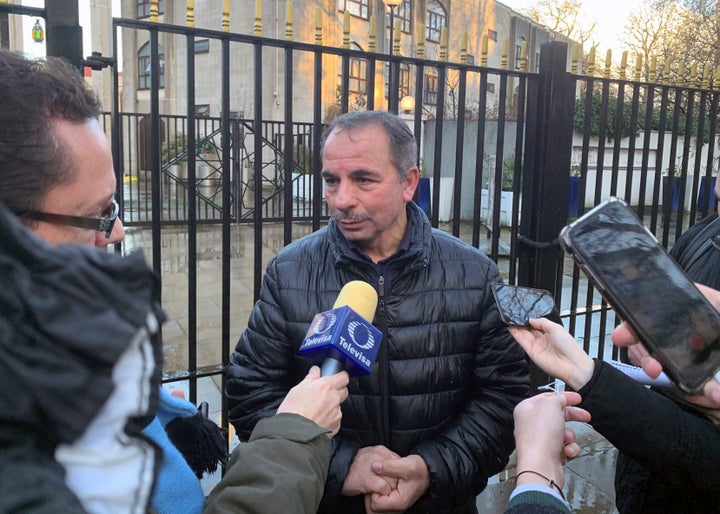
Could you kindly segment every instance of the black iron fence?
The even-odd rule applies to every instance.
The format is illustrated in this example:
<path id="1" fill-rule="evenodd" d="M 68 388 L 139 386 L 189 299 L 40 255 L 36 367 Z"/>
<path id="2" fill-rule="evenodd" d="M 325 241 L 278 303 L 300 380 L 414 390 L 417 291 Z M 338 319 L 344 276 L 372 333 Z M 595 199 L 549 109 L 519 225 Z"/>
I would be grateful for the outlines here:
<path id="1" fill-rule="evenodd" d="M 602 358 L 615 351 L 607 336 L 616 322 L 612 311 L 574 265 L 564 259 L 556 235 L 567 222 L 610 195 L 626 198 L 666 247 L 690 224 L 713 209 L 718 93 L 699 78 L 679 76 L 669 81 L 671 70 L 664 70 L 663 82 L 602 78 L 568 72 L 567 46 L 556 42 L 542 47 L 538 73 L 392 55 L 132 20 L 115 20 L 116 27 L 145 34 L 152 48 L 157 48 L 159 33 L 185 36 L 187 55 L 187 106 L 195 105 L 192 48 L 196 37 L 220 42 L 217 65 L 222 107 L 220 118 L 196 118 L 189 107 L 184 118 L 160 114 L 158 98 L 159 59 L 151 51 L 151 107 L 148 113 L 150 136 L 145 197 L 151 199 L 149 215 L 136 221 L 151 224 L 153 261 L 159 270 L 162 250 L 160 235 L 166 223 L 181 223 L 191 235 L 202 222 L 219 223 L 222 291 L 216 291 L 221 310 L 220 363 L 197 361 L 196 336 L 202 321 L 190 301 L 187 369 L 168 369 L 177 378 L 220 372 L 246 318 L 231 319 L 232 301 L 230 269 L 234 260 L 230 235 L 238 224 L 250 224 L 253 254 L 243 256 L 251 261 L 253 301 L 257 296 L 268 252 L 263 252 L 263 237 L 270 225 L 282 232 L 281 247 L 308 230 L 317 230 L 328 216 L 320 181 L 320 137 L 328 110 L 321 100 L 328 59 L 335 59 L 339 72 L 335 110 L 387 108 L 396 111 L 401 92 L 411 92 L 418 101 L 406 117 L 418 140 L 424 183 L 419 201 L 426 209 L 432 223 L 483 249 L 499 263 L 507 281 L 552 290 L 570 329 L 592 355 Z M 284 105 L 282 121 L 263 120 L 263 54 L 270 48 L 284 55 Z M 230 114 L 231 55 L 238 53 L 253 61 L 253 72 L 241 79 L 250 83 L 255 115 L 244 120 Z M 350 69 L 360 61 L 369 80 L 383 70 L 380 101 L 369 85 L 359 93 Z M 128 156 L 140 144 L 122 133 L 115 153 Z M 306 81 L 293 80 L 297 61 L 311 63 Z M 293 98 L 312 98 L 305 115 L 295 115 Z M 128 224 L 134 223 L 132 188 L 124 199 Z M 213 159 L 203 159 L 201 149 L 210 137 L 216 152 Z M 139 125 L 126 114 L 118 113 L 119 127 Z M 212 161 L 216 179 L 205 186 L 207 161 Z M 188 268 L 197 267 L 196 248 L 188 247 Z M 187 160 L 187 171 L 172 172 L 178 158 Z M 196 285 L 189 274 L 189 298 L 197 297 Z M 131 176 L 133 167 L 119 163 L 118 170 Z"/>
<path id="2" fill-rule="evenodd" d="M 253 120 L 234 118 L 229 121 L 230 160 L 229 203 L 228 208 L 232 222 L 253 222 L 256 207 L 263 222 L 281 222 L 284 218 L 283 194 L 285 187 L 283 122 L 263 121 L 258 136 L 253 131 Z M 122 198 L 124 223 L 128 226 L 150 226 L 152 218 L 152 156 L 150 152 L 152 134 L 146 128 L 150 123 L 148 114 L 119 113 L 124 159 Z M 192 151 L 188 143 L 187 116 L 164 114 L 160 116 L 160 208 L 161 225 L 186 225 L 191 217 L 188 211 L 190 190 L 194 188 L 188 180 L 189 158 Z M 194 169 L 195 223 L 221 223 L 223 210 L 222 149 L 221 117 L 204 117 L 195 119 L 195 126 Z M 312 149 L 308 143 L 312 138 L 312 124 L 293 122 L 293 144 L 291 186 L 294 200 L 291 218 L 297 221 L 310 219 L 310 192 L 309 187 L 312 175 Z M 260 204 L 256 206 L 254 189 L 258 183 L 260 187 Z M 261 153 L 255 153 L 254 137 L 261 139 Z M 257 159 L 261 173 L 258 180 L 255 176 Z M 323 218 L 328 215 L 323 207 Z M 106 114 L 106 127 L 110 115 Z"/>
<path id="3" fill-rule="evenodd" d="M 709 88 L 710 77 L 692 74 L 681 65 L 677 70 L 663 69 L 662 83 L 621 80 L 598 79 L 585 76 L 570 76 L 578 93 L 574 99 L 573 119 L 576 136 L 571 150 L 571 180 L 573 194 L 577 194 L 577 215 L 610 196 L 623 198 L 634 207 L 637 213 L 664 246 L 669 247 L 686 228 L 715 210 L 717 200 L 714 193 L 718 164 L 718 89 L 720 77 L 713 77 L 714 89 Z M 564 305 L 568 306 L 568 327 L 587 350 L 601 358 L 617 350 L 602 340 L 617 322 L 611 308 L 584 279 L 577 266 L 573 265 L 565 272 L 571 280 L 565 291 Z"/>
<path id="4" fill-rule="evenodd" d="M 492 258 L 501 259 L 504 224 L 511 227 L 509 279 L 515 282 L 519 259 L 516 249 L 519 189 L 510 223 L 500 224 L 500 195 L 505 155 L 512 154 L 517 165 L 511 172 L 519 185 L 527 133 L 536 132 L 526 121 L 530 103 L 529 85 L 539 92 L 542 76 L 518 70 L 500 70 L 465 64 L 367 52 L 134 20 L 114 20 L 114 30 L 130 31 L 150 45 L 149 111 L 134 118 L 114 110 L 116 168 L 124 181 L 122 200 L 127 223 L 149 223 L 152 266 L 163 275 L 163 233 L 179 223 L 188 231 L 188 300 L 186 369 L 175 369 L 166 362 L 166 371 L 175 378 L 195 377 L 221 370 L 245 320 L 232 317 L 231 268 L 234 264 L 231 237 L 239 223 L 251 223 L 252 255 L 245 254 L 253 269 L 251 301 L 257 297 L 268 252 L 264 245 L 269 224 L 280 224 L 283 246 L 299 235 L 296 227 L 303 223 L 316 230 L 327 218 L 320 177 L 320 136 L 329 111 L 341 112 L 353 108 L 397 110 L 400 91 L 411 87 L 417 103 L 407 117 L 421 148 L 418 158 L 430 184 L 428 214 L 435 226 L 442 226 L 478 245 L 487 241 Z M 198 312 L 198 229 L 205 222 L 216 222 L 219 234 L 220 290 L 215 292 L 221 320 L 219 340 L 221 363 L 198 361 L 198 334 L 204 322 Z M 218 42 L 214 71 L 220 93 L 221 117 L 200 119 L 195 113 L 195 73 L 194 44 L 198 37 Z M 160 35 L 167 45 L 171 36 L 181 40 L 177 54 L 186 54 L 185 76 L 187 97 L 180 107 L 187 113 L 181 120 L 160 110 L 160 70 L 173 67 L 167 54 L 160 60 Z M 270 49 L 283 54 L 283 120 L 273 122 L 264 120 L 264 57 Z M 234 116 L 231 102 L 232 78 L 249 85 L 255 114 L 247 120 Z M 323 81 L 338 68 L 337 95 L 322 103 Z M 202 187 L 208 175 L 201 170 L 211 161 L 219 178 L 210 184 L 214 193 L 203 194 Z M 462 190 L 475 191 L 470 217 L 460 215 Z M 240 57 L 254 66 L 241 77 L 232 74 L 231 58 Z M 202 159 L 200 150 L 211 133 L 217 152 L 213 159 Z M 367 79 L 360 89 L 351 74 L 359 61 Z M 451 216 L 441 220 L 447 189 L 451 188 Z M 476 138 L 469 147 L 464 141 L 467 126 L 475 126 Z M 451 123 L 457 136 L 450 146 L 442 139 Z M 295 98 L 312 99 L 307 109 L 293 109 Z M 307 73 L 303 81 L 295 78 L 298 62 Z M 178 160 L 185 160 L 188 169 L 180 173 L 175 171 Z M 462 181 L 470 176 L 474 185 L 468 189 Z M 464 164 L 464 155 L 472 161 L 469 171 Z M 495 124 L 495 130 L 485 130 L 489 120 Z M 490 192 L 483 200 L 481 184 Z M 455 179 L 449 187 L 446 178 Z M 381 75 L 381 86 L 374 84 Z"/>

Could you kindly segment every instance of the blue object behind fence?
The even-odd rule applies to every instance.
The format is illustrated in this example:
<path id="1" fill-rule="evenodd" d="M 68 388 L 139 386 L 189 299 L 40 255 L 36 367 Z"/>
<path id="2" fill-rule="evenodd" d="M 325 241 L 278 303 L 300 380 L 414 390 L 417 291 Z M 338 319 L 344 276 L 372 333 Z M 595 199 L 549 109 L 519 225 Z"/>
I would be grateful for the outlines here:
<path id="1" fill-rule="evenodd" d="M 716 177 L 702 177 L 700 183 L 697 205 L 698 209 L 703 209 L 707 208 L 710 213 L 716 210 L 717 199 L 715 193 Z M 709 188 L 707 185 L 708 181 L 710 183 Z"/>
<path id="2" fill-rule="evenodd" d="M 423 211 L 428 216 L 430 216 L 430 178 L 423 177 L 419 179 L 418 190 L 418 205 Z"/>

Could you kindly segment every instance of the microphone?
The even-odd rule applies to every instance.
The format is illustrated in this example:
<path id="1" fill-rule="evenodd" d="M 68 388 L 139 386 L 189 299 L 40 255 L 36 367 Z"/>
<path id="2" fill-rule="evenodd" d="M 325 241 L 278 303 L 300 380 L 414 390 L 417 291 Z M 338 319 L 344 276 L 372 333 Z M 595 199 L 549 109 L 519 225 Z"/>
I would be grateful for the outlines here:
<path id="1" fill-rule="evenodd" d="M 306 357 L 313 363 L 321 366 L 321 377 L 335 374 L 345 369 L 353 376 L 371 373 L 383 334 L 371 324 L 378 302 L 377 293 L 371 285 L 363 281 L 356 280 L 347 283 L 341 290 L 332 309 L 315 315 L 298 353 Z"/>

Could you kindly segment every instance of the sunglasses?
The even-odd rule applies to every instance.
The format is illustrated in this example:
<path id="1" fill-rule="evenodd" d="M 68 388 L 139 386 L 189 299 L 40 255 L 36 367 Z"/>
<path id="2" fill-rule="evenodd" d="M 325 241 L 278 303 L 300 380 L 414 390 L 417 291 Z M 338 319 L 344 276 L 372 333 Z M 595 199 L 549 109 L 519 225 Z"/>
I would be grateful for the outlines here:
<path id="1" fill-rule="evenodd" d="M 94 218 L 74 216 L 42 212 L 38 211 L 31 211 L 20 214 L 24 218 L 56 224 L 95 230 L 99 232 L 105 233 L 106 238 L 110 238 L 113 228 L 119 212 L 119 205 L 113 197 L 110 204 L 103 212 L 101 218 Z"/>

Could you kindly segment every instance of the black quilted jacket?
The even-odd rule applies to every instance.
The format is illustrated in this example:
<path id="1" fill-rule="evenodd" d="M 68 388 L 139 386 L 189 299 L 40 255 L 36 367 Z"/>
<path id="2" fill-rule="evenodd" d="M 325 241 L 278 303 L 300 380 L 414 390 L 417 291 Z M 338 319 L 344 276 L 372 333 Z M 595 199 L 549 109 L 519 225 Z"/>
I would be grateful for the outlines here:
<path id="1" fill-rule="evenodd" d="M 232 421 L 242 438 L 246 438 L 259 419 L 273 414 L 287 391 L 304 377 L 310 364 L 296 353 L 315 313 L 330 309 L 343 285 L 358 278 L 376 286 L 380 299 L 374 323 L 385 334 L 371 375 L 350 380 L 350 396 L 343 406 L 342 430 L 333 441 L 333 454 L 321 512 L 363 512 L 362 499 L 341 497 L 339 493 L 355 454 L 360 447 L 382 444 L 401 455 L 420 454 L 430 471 L 430 487 L 411 512 L 475 512 L 475 497 L 486 485 L 487 477 L 503 469 L 514 446 L 512 410 L 517 403 L 529 394 L 529 371 L 522 351 L 499 321 L 489 284 L 501 280 L 496 265 L 478 250 L 445 233 L 431 228 L 425 215 L 412 202 L 408 206 L 411 235 L 410 249 L 391 258 L 381 276 L 371 261 L 350 247 L 334 224 L 292 243 L 269 263 L 259 299 L 232 356 L 226 392 Z"/>

